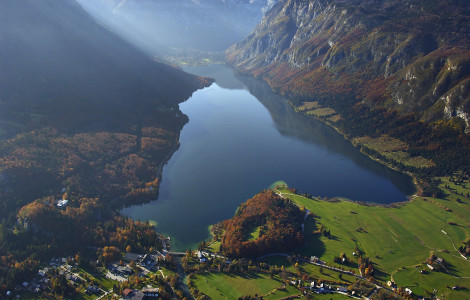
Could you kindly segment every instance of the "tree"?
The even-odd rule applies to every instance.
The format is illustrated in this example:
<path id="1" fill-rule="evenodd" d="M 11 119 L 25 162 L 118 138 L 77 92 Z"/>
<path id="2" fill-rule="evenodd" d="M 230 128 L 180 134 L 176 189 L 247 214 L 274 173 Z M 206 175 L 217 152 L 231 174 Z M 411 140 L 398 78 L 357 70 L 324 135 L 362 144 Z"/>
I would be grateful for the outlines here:
<path id="1" fill-rule="evenodd" d="M 126 252 L 128 253 L 132 252 L 132 248 L 131 245 L 128 245 L 126 248 Z"/>

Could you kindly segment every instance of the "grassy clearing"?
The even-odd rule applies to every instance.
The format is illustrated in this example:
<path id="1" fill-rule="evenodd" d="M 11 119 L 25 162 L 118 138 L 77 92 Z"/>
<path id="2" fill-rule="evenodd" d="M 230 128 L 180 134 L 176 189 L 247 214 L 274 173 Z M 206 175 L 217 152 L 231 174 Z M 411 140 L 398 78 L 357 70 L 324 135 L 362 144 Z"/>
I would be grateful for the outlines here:
<path id="1" fill-rule="evenodd" d="M 269 300 L 282 299 L 287 298 L 285 297 L 296 295 L 300 295 L 300 293 L 298 289 L 294 287 L 290 286 L 286 286 L 285 288 L 277 289 L 276 289 L 270 293 L 264 296 L 263 299 Z"/>
<path id="2" fill-rule="evenodd" d="M 316 101 L 312 101 L 314 102 L 304 102 L 300 105 L 295 108 L 297 112 L 298 111 L 300 112 L 303 111 L 308 111 L 314 109 L 320 108 L 322 106 Z"/>
<path id="3" fill-rule="evenodd" d="M 170 276 L 175 276 L 176 274 L 175 272 L 168 269 L 164 267 L 161 267 L 161 271 L 162 271 L 165 277 Z"/>
<path id="4" fill-rule="evenodd" d="M 342 119 L 340 115 L 334 115 L 330 117 L 327 120 L 333 123 L 335 123 Z"/>
<path id="5" fill-rule="evenodd" d="M 336 113 L 336 111 L 330 108 L 318 108 L 318 109 L 306 111 L 308 112 L 305 114 L 317 117 L 326 117 L 337 114 Z"/>
<path id="6" fill-rule="evenodd" d="M 260 235 L 260 231 L 262 226 L 256 226 L 258 227 L 254 227 L 252 231 L 249 233 L 248 238 L 249 241 L 254 241 L 258 239 Z"/>
<path id="7" fill-rule="evenodd" d="M 213 242 L 208 246 L 208 250 L 214 253 L 216 253 L 220 252 L 221 241 L 219 240 L 220 241 Z"/>
<path id="8" fill-rule="evenodd" d="M 418 197 L 413 201 L 399 207 L 391 208 L 376 206 L 363 206 L 352 202 L 342 201 L 333 203 L 314 199 L 309 199 L 292 193 L 286 189 L 280 189 L 283 195 L 289 198 L 299 205 L 304 206 L 317 215 L 317 224 L 311 218 L 306 222 L 305 229 L 306 245 L 297 251 L 306 256 L 315 255 L 326 261 L 330 262 L 343 251 L 350 258 L 356 246 L 368 256 L 376 265 L 375 269 L 379 271 L 378 279 L 384 281 L 389 280 L 392 273 L 397 283 L 402 286 L 420 285 L 423 290 L 431 291 L 435 288 L 446 297 L 461 294 L 446 287 L 458 285 L 470 289 L 470 279 L 457 277 L 470 277 L 470 261 L 463 260 L 453 246 L 460 247 L 460 242 L 470 238 L 470 200 L 454 192 L 467 194 L 469 183 L 465 182 L 461 185 L 455 186 L 444 177 L 442 187 L 448 183 L 449 188 L 444 199 Z M 430 256 L 431 252 L 446 259 L 452 266 L 451 274 L 432 272 L 428 276 L 430 280 L 417 281 L 413 272 L 406 271 L 416 265 L 420 265 Z M 330 238 L 313 234 L 318 224 L 322 224 L 332 233 Z M 465 198 L 461 203 L 455 200 Z M 449 225 L 450 221 L 458 225 Z"/>
<path id="9" fill-rule="evenodd" d="M 328 269 L 307 263 L 300 263 L 298 266 L 299 270 L 302 274 L 305 273 L 310 275 L 310 276 L 326 280 L 338 282 L 351 283 L 356 281 L 355 277 L 350 275 L 344 274 Z M 283 269 L 293 273 L 298 273 L 298 270 L 288 261 L 286 257 L 278 256 L 270 256 L 262 260 L 272 266 L 276 266 L 280 268 L 282 266 L 285 268 Z"/>
<path id="10" fill-rule="evenodd" d="M 384 135 L 377 138 L 368 137 L 366 136 L 353 139 L 352 143 L 357 146 L 358 145 L 371 149 L 386 157 L 386 158 L 394 160 L 401 163 L 406 166 L 410 166 L 418 168 L 427 168 L 435 165 L 430 161 L 420 156 L 412 157 L 405 151 L 408 151 L 409 147 L 407 144 L 397 139 Z"/>
<path id="11" fill-rule="evenodd" d="M 272 266 L 276 266 L 280 268 L 282 267 L 286 270 L 291 272 L 296 273 L 296 270 L 292 264 L 288 261 L 286 257 L 280 256 L 271 256 L 263 259 L 263 261 L 267 263 Z"/>
<path id="12" fill-rule="evenodd" d="M 244 296 L 263 295 L 270 293 L 277 288 L 280 288 L 283 284 L 282 279 L 276 276 L 270 279 L 269 275 L 256 273 L 237 273 L 233 274 L 217 273 L 207 273 L 209 274 L 195 275 L 193 281 L 197 288 L 205 294 L 213 299 L 237 299 Z M 298 294 L 298 289 L 294 291 Z M 289 294 L 282 296 L 284 297 L 291 294 Z"/>

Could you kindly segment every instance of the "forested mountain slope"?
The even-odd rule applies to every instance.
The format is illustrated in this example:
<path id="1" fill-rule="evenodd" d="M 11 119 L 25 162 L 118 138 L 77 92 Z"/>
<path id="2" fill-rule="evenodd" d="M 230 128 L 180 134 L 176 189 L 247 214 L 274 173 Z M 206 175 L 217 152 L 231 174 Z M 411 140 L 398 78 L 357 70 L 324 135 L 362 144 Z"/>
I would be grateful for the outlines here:
<path id="1" fill-rule="evenodd" d="M 133 190 L 144 188 L 146 182 L 154 182 L 156 188 L 159 167 L 178 145 L 179 131 L 188 119 L 178 110 L 178 103 L 184 101 L 197 89 L 209 83 L 206 79 L 187 74 L 171 66 L 157 63 L 101 26 L 73 0 L 56 1 L 52 0 L 5 0 L 0 3 L 0 96 L 0 218 L 13 217 L 19 207 L 40 197 L 54 195 L 65 187 L 71 200 L 75 198 L 79 207 L 78 197 L 99 197 L 103 202 L 122 197 Z M 153 189 L 148 196 L 154 199 L 157 189 Z"/>
<path id="2" fill-rule="evenodd" d="M 302 109 L 305 102 L 334 109 L 337 114 L 329 121 L 351 138 L 363 135 L 378 136 L 385 134 L 397 137 L 409 144 L 413 151 L 412 155 L 423 155 L 430 159 L 439 160 L 434 153 L 443 153 L 435 150 L 448 150 L 448 145 L 443 142 L 442 128 L 451 128 L 453 139 L 470 130 L 470 3 L 466 1 L 400 0 L 389 1 L 375 0 L 283 0 L 275 5 L 250 35 L 227 51 L 228 61 L 240 71 L 263 77 L 276 91 L 290 96 L 294 106 Z M 468 144 L 464 143 L 458 148 L 467 151 Z M 411 126 L 412 130 L 403 128 L 404 124 Z"/>

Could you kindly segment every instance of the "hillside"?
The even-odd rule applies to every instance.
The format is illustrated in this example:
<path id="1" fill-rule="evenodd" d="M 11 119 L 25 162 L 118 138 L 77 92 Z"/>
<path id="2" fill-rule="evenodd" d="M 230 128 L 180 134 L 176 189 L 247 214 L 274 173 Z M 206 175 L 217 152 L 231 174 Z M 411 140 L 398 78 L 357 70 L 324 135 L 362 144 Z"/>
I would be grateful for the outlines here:
<path id="1" fill-rule="evenodd" d="M 435 154 L 427 153 L 442 147 L 430 147 L 437 140 L 445 144 L 440 134 L 430 132 L 439 127 L 456 130 L 455 137 L 469 131 L 470 91 L 470 3 L 460 1 L 449 1 L 445 3 L 430 0 L 396 1 L 378 1 L 284 0 L 275 5 L 250 35 L 227 51 L 227 60 L 239 71 L 264 78 L 274 90 L 289 96 L 294 106 L 304 111 L 309 105 L 302 107 L 306 102 L 318 102 L 315 107 L 324 110 L 309 113 L 323 118 L 341 131 L 348 137 L 392 135 L 408 143 L 414 155 L 422 155 L 439 162 Z M 424 133 L 437 135 L 433 140 L 416 141 L 423 138 Z M 401 128 L 405 122 L 412 130 Z"/>
<path id="2" fill-rule="evenodd" d="M 114 209 L 126 202 L 149 201 L 157 198 L 161 170 L 170 155 L 177 149 L 179 134 L 187 119 L 177 105 L 190 97 L 194 91 L 210 84 L 211 80 L 187 74 L 171 66 L 157 63 L 97 23 L 73 0 L 56 1 L 52 0 L 6 0 L 0 2 L 0 114 L 0 251 L 4 255 L 0 264 L 0 289 L 11 288 L 29 274 L 37 273 L 37 263 L 49 259 L 53 255 L 70 255 L 86 246 L 102 247 L 112 245 L 124 249 L 130 242 L 129 237 L 123 239 L 117 231 L 131 228 L 132 235 L 143 237 L 143 241 L 134 241 L 145 249 L 158 247 L 161 243 L 152 226 L 121 218 Z M 60 199 L 67 199 L 66 208 L 57 205 Z"/>
<path id="3" fill-rule="evenodd" d="M 301 226 L 305 212 L 294 205 L 286 201 L 271 191 L 263 191 L 239 206 L 235 215 L 232 219 L 223 221 L 219 226 L 223 227 L 224 232 L 221 243 L 220 249 L 227 257 L 255 257 L 266 253 L 287 250 L 303 243 Z"/>

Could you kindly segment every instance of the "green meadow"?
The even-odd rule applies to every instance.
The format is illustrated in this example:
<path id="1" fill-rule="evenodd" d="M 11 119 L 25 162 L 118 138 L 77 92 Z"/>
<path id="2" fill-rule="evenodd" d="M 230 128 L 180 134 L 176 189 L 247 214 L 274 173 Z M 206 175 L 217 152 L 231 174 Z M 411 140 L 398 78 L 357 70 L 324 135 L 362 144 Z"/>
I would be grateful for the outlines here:
<path id="1" fill-rule="evenodd" d="M 395 207 L 373 206 L 366 206 L 347 201 L 328 202 L 317 198 L 309 199 L 291 192 L 286 187 L 280 187 L 277 191 L 297 204 L 311 211 L 313 215 L 307 219 L 305 226 L 305 237 L 306 245 L 296 251 L 299 255 L 310 256 L 314 255 L 331 264 L 334 258 L 343 252 L 350 258 L 354 258 L 353 253 L 358 249 L 373 261 L 376 279 L 385 282 L 393 278 L 399 286 L 407 287 L 422 295 L 437 289 L 439 295 L 452 298 L 464 297 L 470 288 L 470 262 L 462 257 L 456 250 L 464 240 L 470 239 L 470 199 L 466 196 L 469 190 L 467 182 L 457 185 L 450 183 L 447 178 L 443 178 L 441 186 L 445 193 L 443 199 L 424 197 L 416 197 L 411 201 Z M 426 268 L 425 262 L 433 254 L 446 260 L 448 268 L 441 272 L 428 270 L 422 274 L 419 270 Z M 328 237 L 313 233 L 322 225 L 332 234 Z M 465 289 L 458 291 L 451 290 L 454 285 Z"/>
<path id="2" fill-rule="evenodd" d="M 241 297 L 258 295 L 261 296 L 267 296 L 267 299 L 279 299 L 291 295 L 299 295 L 299 290 L 293 287 L 287 287 L 286 289 L 276 290 L 281 288 L 284 283 L 277 275 L 272 278 L 267 274 L 249 272 L 244 273 L 233 273 L 229 274 L 225 273 L 208 273 L 194 276 L 193 280 L 196 287 L 206 295 L 213 299 L 237 299 Z"/>

